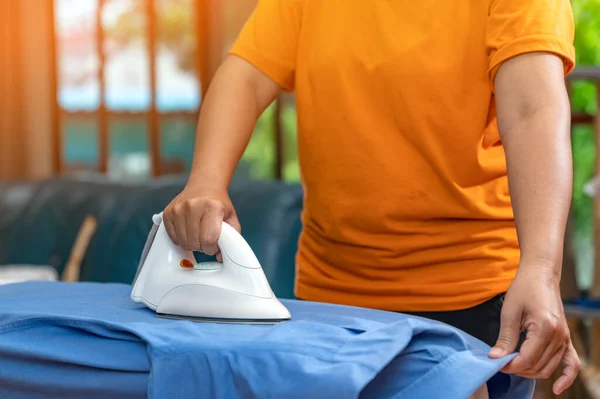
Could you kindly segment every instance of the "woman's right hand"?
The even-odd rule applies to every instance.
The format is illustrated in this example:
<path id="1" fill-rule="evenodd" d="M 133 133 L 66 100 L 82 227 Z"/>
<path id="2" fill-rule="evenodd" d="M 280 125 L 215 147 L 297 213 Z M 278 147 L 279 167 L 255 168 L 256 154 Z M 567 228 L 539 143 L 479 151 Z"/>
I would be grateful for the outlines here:
<path id="1" fill-rule="evenodd" d="M 174 244 L 185 250 L 201 252 L 211 256 L 216 255 L 218 261 L 223 262 L 217 242 L 221 232 L 222 221 L 224 221 L 241 233 L 241 227 L 232 203 L 226 190 L 215 190 L 200 188 L 186 187 L 166 208 L 163 213 L 163 221 L 167 232 Z"/>
<path id="2" fill-rule="evenodd" d="M 192 168 L 188 182 L 185 188 L 166 208 L 163 213 L 164 225 L 172 241 L 184 250 L 191 250 L 217 256 L 217 260 L 223 262 L 217 244 L 223 220 L 241 233 L 241 228 L 234 209 L 228 195 L 227 188 L 254 130 L 257 121 L 268 105 L 272 103 L 281 89 L 279 84 L 260 71 L 249 62 L 237 56 L 229 55 L 219 68 L 212 80 L 207 94 L 203 99 L 197 130 Z"/>

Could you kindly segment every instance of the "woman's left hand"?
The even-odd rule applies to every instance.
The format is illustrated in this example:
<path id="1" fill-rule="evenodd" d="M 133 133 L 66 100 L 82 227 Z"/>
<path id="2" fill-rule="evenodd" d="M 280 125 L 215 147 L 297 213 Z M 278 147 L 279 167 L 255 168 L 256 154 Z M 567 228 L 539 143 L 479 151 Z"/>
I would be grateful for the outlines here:
<path id="1" fill-rule="evenodd" d="M 563 372 L 553 385 L 553 390 L 556 396 L 573 384 L 579 372 L 580 360 L 572 344 L 560 294 L 559 279 L 551 277 L 544 267 L 521 267 L 506 295 L 501 315 L 501 325 L 499 337 L 489 356 L 493 358 L 499 358 L 514 353 L 517 349 L 521 331 L 526 331 L 526 336 L 520 348 L 519 353 L 502 371 L 506 373 L 534 379 L 548 379 L 562 362 Z"/>

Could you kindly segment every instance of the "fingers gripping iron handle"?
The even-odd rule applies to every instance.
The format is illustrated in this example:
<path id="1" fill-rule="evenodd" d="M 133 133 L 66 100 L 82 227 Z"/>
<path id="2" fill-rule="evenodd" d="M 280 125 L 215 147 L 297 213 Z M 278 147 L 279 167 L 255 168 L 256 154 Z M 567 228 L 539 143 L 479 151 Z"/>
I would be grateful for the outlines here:
<path id="1" fill-rule="evenodd" d="M 259 269 L 261 266 L 253 251 L 241 234 L 236 231 L 233 227 L 225 222 L 222 222 L 221 230 L 217 244 L 222 254 L 225 267 L 231 262 L 233 266 L 237 266 L 252 269 Z M 162 212 L 153 216 L 153 224 L 160 225 L 163 221 L 163 215 Z"/>

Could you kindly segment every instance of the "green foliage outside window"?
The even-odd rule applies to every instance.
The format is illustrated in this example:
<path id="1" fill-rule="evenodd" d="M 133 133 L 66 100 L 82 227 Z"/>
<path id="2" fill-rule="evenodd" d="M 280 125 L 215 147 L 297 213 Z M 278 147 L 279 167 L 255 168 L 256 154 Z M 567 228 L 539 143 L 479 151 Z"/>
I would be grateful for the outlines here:
<path id="1" fill-rule="evenodd" d="M 593 200 L 583 192 L 584 185 L 595 175 L 595 162 L 596 156 L 594 130 L 592 126 L 574 126 L 572 136 L 574 171 L 574 186 L 572 207 L 575 233 L 574 242 L 578 279 L 582 288 L 589 288 L 592 282 L 594 257 L 593 230 Z M 577 62 L 578 66 L 589 65 L 600 65 L 600 11 L 600 0 L 573 0 L 572 4 L 576 23 L 575 45 L 577 53 Z M 594 82 L 573 81 L 572 100 L 573 112 L 583 112 L 591 115 L 595 114 L 597 109 L 596 86 Z"/>
<path id="2" fill-rule="evenodd" d="M 242 159 L 249 169 L 249 176 L 256 179 L 274 179 L 275 165 L 275 117 L 274 119 L 275 106 L 271 105 L 263 114 L 258 121 L 253 135 Z M 299 182 L 300 178 L 297 151 L 296 139 L 297 135 L 296 116 L 295 106 L 285 103 L 282 108 L 281 113 L 284 149 L 283 158 L 283 177 L 286 182 Z"/>

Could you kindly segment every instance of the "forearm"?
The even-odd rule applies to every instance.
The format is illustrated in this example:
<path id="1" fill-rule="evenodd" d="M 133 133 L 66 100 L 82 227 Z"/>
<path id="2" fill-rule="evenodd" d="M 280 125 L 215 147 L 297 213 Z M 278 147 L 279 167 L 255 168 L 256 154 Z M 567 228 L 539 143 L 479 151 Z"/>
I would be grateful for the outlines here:
<path id="1" fill-rule="evenodd" d="M 202 104 L 198 125 L 195 146 L 194 159 L 188 185 L 199 184 L 203 186 L 209 185 L 214 188 L 225 189 L 229 184 L 236 167 L 244 152 L 250 139 L 258 118 L 275 97 L 279 88 L 244 61 L 234 57 L 230 57 L 225 61 L 212 80 L 210 88 Z"/>
<path id="2" fill-rule="evenodd" d="M 499 131 L 506 155 L 510 192 L 521 253 L 520 271 L 533 268 L 535 273 L 542 278 L 560 279 L 566 222 L 568 217 L 572 191 L 572 161 L 570 137 L 570 104 L 565 85 L 563 64 L 561 58 L 545 53 L 528 53 L 509 60 L 500 67 L 495 80 Z"/>
<path id="3" fill-rule="evenodd" d="M 507 162 L 510 191 L 521 252 L 521 267 L 535 266 L 550 268 L 554 276 L 560 278 L 561 264 L 566 223 L 568 216 L 572 191 L 572 156 L 569 129 L 570 125 L 568 107 L 568 102 L 563 99 L 558 99 L 549 105 L 516 122 L 510 131 L 506 131 L 503 135 Z"/>

